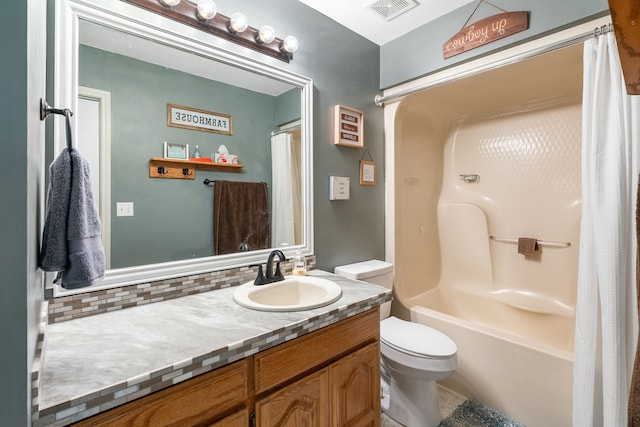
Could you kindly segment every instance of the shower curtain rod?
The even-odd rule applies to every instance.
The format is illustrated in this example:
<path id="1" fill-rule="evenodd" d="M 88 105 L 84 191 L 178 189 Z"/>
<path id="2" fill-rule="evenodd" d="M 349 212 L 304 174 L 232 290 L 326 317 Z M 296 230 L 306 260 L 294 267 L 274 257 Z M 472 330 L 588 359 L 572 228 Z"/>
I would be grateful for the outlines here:
<path id="1" fill-rule="evenodd" d="M 283 133 L 286 133 L 292 130 L 301 128 L 301 125 L 299 124 L 277 131 L 272 131 L 271 134 L 272 137 Z"/>
<path id="2" fill-rule="evenodd" d="M 518 62 L 522 60 L 531 58 L 541 54 L 546 53 L 582 42 L 589 39 L 606 33 L 613 30 L 613 24 L 607 24 L 569 39 L 538 48 L 531 51 L 520 54 L 489 64 L 470 70 L 462 72 L 411 88 L 386 96 L 376 95 L 374 101 L 377 106 L 383 106 L 387 102 L 440 85 L 454 81 L 496 68 Z"/>

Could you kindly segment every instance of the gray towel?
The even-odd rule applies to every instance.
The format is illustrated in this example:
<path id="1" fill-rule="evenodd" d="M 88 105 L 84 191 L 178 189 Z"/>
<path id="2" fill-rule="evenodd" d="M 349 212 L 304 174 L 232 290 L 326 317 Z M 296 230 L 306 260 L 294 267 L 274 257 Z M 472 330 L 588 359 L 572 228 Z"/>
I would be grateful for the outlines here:
<path id="1" fill-rule="evenodd" d="M 79 288 L 92 285 L 104 276 L 105 258 L 101 237 L 101 224 L 91 188 L 89 165 L 76 149 L 70 151 L 66 147 L 50 166 L 50 183 L 48 191 L 46 213 L 40 258 L 40 267 L 45 271 L 61 272 L 62 286 L 69 289 Z"/>

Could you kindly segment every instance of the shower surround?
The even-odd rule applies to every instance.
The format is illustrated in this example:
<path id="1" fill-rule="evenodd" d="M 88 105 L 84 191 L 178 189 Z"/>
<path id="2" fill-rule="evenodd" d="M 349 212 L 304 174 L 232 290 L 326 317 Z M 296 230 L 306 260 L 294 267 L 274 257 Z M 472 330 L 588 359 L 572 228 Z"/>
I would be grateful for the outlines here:
<path id="1" fill-rule="evenodd" d="M 396 315 L 437 328 L 452 338 L 458 346 L 460 369 L 443 384 L 449 388 L 491 406 L 530 427 L 554 425 L 571 425 L 571 405 L 574 331 L 581 202 L 581 143 L 582 45 L 574 45 L 415 93 L 385 107 L 387 137 L 392 141 L 393 174 L 389 188 L 393 195 L 393 219 L 392 258 L 395 265 L 395 300 L 393 310 Z M 536 238 L 538 245 L 528 256 L 519 252 L 519 238 Z"/>

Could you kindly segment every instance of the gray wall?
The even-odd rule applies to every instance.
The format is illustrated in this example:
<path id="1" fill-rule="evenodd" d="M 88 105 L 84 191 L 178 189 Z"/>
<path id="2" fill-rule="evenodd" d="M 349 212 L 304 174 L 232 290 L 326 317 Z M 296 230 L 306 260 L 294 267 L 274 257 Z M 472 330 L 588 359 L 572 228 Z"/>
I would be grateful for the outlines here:
<path id="1" fill-rule="evenodd" d="M 111 150 L 111 212 L 116 212 L 116 202 L 133 202 L 135 215 L 131 217 L 111 217 L 111 269 L 145 264 L 165 262 L 213 255 L 213 186 L 203 186 L 203 179 L 264 182 L 271 188 L 271 157 L 270 132 L 277 128 L 276 110 L 283 110 L 283 114 L 290 116 L 297 100 L 297 116 L 300 116 L 300 89 L 292 91 L 293 95 L 280 101 L 275 97 L 208 80 L 188 74 L 82 45 L 80 52 L 79 85 L 111 92 L 112 145 Z M 152 157 L 163 157 L 163 141 L 188 145 L 192 155 L 197 144 L 202 157 L 209 157 L 223 143 L 232 154 L 237 154 L 244 168 L 235 172 L 197 170 L 195 180 L 149 178 L 148 160 Z M 177 104 L 232 116 L 233 135 L 228 135 L 166 126 L 166 103 Z M 287 108 L 276 108 L 281 104 L 287 104 Z"/>
<path id="2" fill-rule="evenodd" d="M 0 390 L 0 424 L 8 426 L 29 426 L 31 402 L 30 375 L 35 346 L 42 296 L 41 274 L 37 268 L 37 256 L 42 210 L 42 188 L 44 136 L 44 126 L 39 119 L 39 98 L 44 96 L 45 80 L 45 13 L 39 0 L 10 0 L 4 3 L 0 17 L 0 33 L 4 42 L 0 43 L 0 76 L 0 93 L 3 99 L 0 105 L 0 143 L 2 150 L 0 157 L 0 180 L 3 184 L 1 192 L 3 205 L 0 211 L 0 233 L 3 243 L 0 248 L 0 265 L 2 269 L 2 282 L 0 286 L 0 359 L 2 383 Z"/>
<path id="3" fill-rule="evenodd" d="M 373 258 L 384 259 L 384 229 L 383 144 L 382 109 L 374 105 L 373 100 L 379 86 L 379 47 L 297 1 L 276 0 L 265 3 L 252 0 L 217 0 L 218 10 L 227 15 L 239 10 L 244 12 L 254 28 L 268 23 L 274 27 L 280 38 L 292 33 L 300 40 L 300 46 L 291 63 L 287 64 L 243 48 L 232 48 L 255 58 L 312 78 L 314 85 L 314 189 L 315 251 L 319 268 L 330 270 L 338 264 Z M 332 109 L 335 104 L 342 104 L 364 112 L 364 143 L 378 165 L 378 186 L 360 186 L 359 181 L 359 162 L 365 150 L 334 146 L 332 139 Z M 329 179 L 331 175 L 350 177 L 351 181 L 351 201 L 329 201 Z"/>
<path id="4" fill-rule="evenodd" d="M 473 12 L 479 2 L 472 2 L 438 19 L 424 25 L 393 41 L 382 46 L 380 50 L 381 60 L 380 64 L 381 88 L 388 88 L 403 82 L 492 53 L 589 20 L 609 13 L 607 0 L 535 0 L 512 0 L 507 2 L 493 3 L 509 11 L 530 11 L 529 20 L 529 29 L 445 60 L 442 56 L 442 45 L 460 30 Z M 501 11 L 483 2 L 470 20 L 470 24 L 486 17 L 501 13 Z"/>

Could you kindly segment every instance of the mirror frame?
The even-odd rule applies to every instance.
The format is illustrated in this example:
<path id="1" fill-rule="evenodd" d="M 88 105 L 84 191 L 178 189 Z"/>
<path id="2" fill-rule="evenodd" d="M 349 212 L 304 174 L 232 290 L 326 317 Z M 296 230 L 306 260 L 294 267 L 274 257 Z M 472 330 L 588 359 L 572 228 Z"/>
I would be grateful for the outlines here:
<path id="1" fill-rule="evenodd" d="M 301 131 L 303 140 L 302 159 L 302 195 L 304 244 L 281 248 L 288 258 L 292 258 L 298 249 L 306 256 L 313 255 L 314 248 L 313 233 L 313 184 L 312 155 L 313 151 L 312 128 L 313 82 L 311 78 L 296 74 L 218 47 L 230 43 L 199 30 L 120 0 L 56 0 L 55 11 L 54 52 L 54 105 L 77 111 L 78 87 L 79 20 L 86 20 L 176 48 L 256 74 L 288 83 L 301 89 Z M 51 283 L 54 274 L 48 273 L 47 287 L 53 287 L 53 297 L 90 292 L 106 289 L 241 267 L 264 262 L 272 249 L 266 249 L 199 258 L 107 270 L 104 279 L 98 284 L 84 288 L 67 290 Z M 59 153 L 65 143 L 65 127 L 63 122 L 56 120 L 54 124 L 54 153 Z M 72 132 L 76 134 L 77 125 L 72 121 Z"/>

